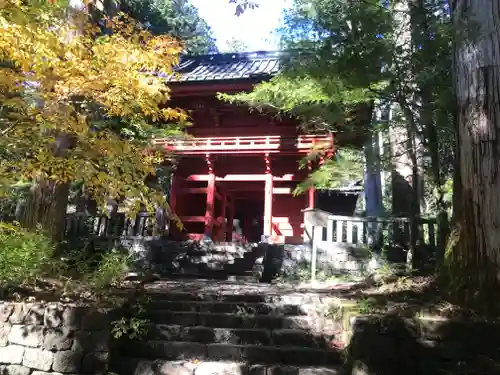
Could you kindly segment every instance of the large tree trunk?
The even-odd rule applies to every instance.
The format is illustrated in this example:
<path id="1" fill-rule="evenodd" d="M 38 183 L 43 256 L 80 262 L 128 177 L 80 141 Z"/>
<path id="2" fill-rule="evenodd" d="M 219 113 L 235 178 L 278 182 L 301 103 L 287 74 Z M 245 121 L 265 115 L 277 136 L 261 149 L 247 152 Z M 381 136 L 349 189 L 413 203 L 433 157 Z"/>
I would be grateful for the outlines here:
<path id="1" fill-rule="evenodd" d="M 29 229 L 35 229 L 40 228 L 48 233 L 54 241 L 58 242 L 62 240 L 64 234 L 65 222 L 65 218 L 68 201 L 69 187 L 69 183 L 59 183 L 52 181 L 42 179 L 35 182 L 30 190 L 30 193 L 26 202 L 26 206 L 21 221 L 22 225 Z"/>
<path id="2" fill-rule="evenodd" d="M 446 256 L 446 260 L 451 290 L 458 300 L 471 306 L 485 308 L 489 313 L 499 305 L 498 296 L 500 289 L 500 201 L 498 197 L 500 190 L 500 16 L 500 2 L 496 0 L 491 1 L 477 0 L 451 0 L 451 7 L 454 26 L 456 33 L 456 48 L 454 58 L 455 90 L 457 103 L 458 167 L 459 180 L 456 185 L 460 200 L 455 202 L 462 206 L 454 210 L 456 227 L 451 237 Z"/>
<path id="3" fill-rule="evenodd" d="M 55 242 L 61 241 L 64 235 L 66 211 L 68 203 L 70 184 L 69 182 L 60 182 L 48 179 L 43 175 L 40 176 L 34 180 L 27 199 L 25 208 L 21 220 L 21 224 L 28 229 L 35 229 L 40 228 L 50 235 Z M 64 157 L 69 149 L 74 146 L 75 140 L 73 136 L 65 134 L 61 134 L 56 137 L 52 150 L 57 157 Z"/>

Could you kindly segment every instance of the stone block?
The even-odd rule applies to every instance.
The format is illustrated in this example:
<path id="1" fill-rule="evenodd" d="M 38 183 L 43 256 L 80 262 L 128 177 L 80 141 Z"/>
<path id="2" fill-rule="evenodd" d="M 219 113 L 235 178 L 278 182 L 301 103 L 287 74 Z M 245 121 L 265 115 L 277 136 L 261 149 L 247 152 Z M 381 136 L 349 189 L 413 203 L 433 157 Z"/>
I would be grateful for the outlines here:
<path id="1" fill-rule="evenodd" d="M 243 370 L 241 365 L 237 363 L 227 362 L 202 362 L 196 369 L 194 374 L 197 375 L 244 375 Z"/>
<path id="2" fill-rule="evenodd" d="M 93 352 L 91 353 L 87 353 L 83 358 L 82 365 L 82 369 L 83 373 L 94 374 L 103 372 L 107 372 L 108 365 L 109 359 L 109 352 Z"/>
<path id="3" fill-rule="evenodd" d="M 278 366 L 273 366 L 268 369 L 267 375 L 340 375 L 343 373 L 341 368 L 317 367 L 303 367 L 285 366 L 282 365 Z"/>
<path id="4" fill-rule="evenodd" d="M 2 347 L 0 350 L 2 355 L 0 358 L 0 363 L 13 364 L 21 364 L 23 357 L 25 348 L 21 346 L 15 345 L 8 345 L 10 346 Z"/>
<path id="5" fill-rule="evenodd" d="M 30 348 L 26 348 L 24 354 L 23 358 L 23 362 L 22 362 L 24 366 L 39 370 L 46 371 L 50 371 L 53 361 L 54 357 L 54 353 L 47 350 Z"/>
<path id="6" fill-rule="evenodd" d="M 44 338 L 43 348 L 47 350 L 58 351 L 71 349 L 73 344 L 74 332 L 68 329 L 63 327 L 64 328 L 51 328 L 46 330 Z"/>
<path id="7" fill-rule="evenodd" d="M 33 375 L 62 375 L 61 373 L 51 372 L 38 371 L 34 371 L 30 374 Z"/>
<path id="8" fill-rule="evenodd" d="M 125 361 L 121 361 L 120 365 L 119 366 L 124 369 L 124 373 L 128 370 L 129 372 L 131 368 L 134 368 L 133 374 L 136 375 L 157 375 L 162 373 L 153 370 L 153 363 L 149 361 L 141 361 L 134 363 L 129 363 Z M 159 367 L 159 364 L 155 364 L 155 367 Z M 168 375 L 168 373 L 163 373 L 163 375 Z M 122 366 L 126 366 L 127 367 L 122 367 Z"/>
<path id="9" fill-rule="evenodd" d="M 29 305 L 21 303 L 17 303 L 13 305 L 13 310 L 11 314 L 10 313 L 9 322 L 12 324 L 22 324 L 24 321 L 24 319 L 28 312 L 30 307 Z"/>
<path id="10" fill-rule="evenodd" d="M 65 373 L 79 373 L 81 366 L 82 359 L 83 355 L 82 352 L 69 350 L 67 351 L 62 351 L 54 353 L 54 357 L 52 369 L 56 372 Z"/>
<path id="11" fill-rule="evenodd" d="M 24 318 L 23 323 L 23 324 L 28 325 L 44 325 L 45 306 L 41 304 L 30 304 L 25 307 L 29 308 Z"/>
<path id="12" fill-rule="evenodd" d="M 81 329 L 85 331 L 97 331 L 104 330 L 108 329 L 111 321 L 110 316 L 110 311 L 104 310 L 100 311 L 93 310 L 89 310 L 82 316 L 82 324 Z"/>
<path id="13" fill-rule="evenodd" d="M 278 346 L 286 346 L 284 345 L 299 346 L 313 348 L 319 347 L 321 343 L 319 338 L 315 337 L 312 333 L 306 330 L 300 330 L 285 329 L 281 330 L 275 330 L 273 333 L 273 343 Z"/>
<path id="14" fill-rule="evenodd" d="M 0 306 L 0 322 L 2 322 L 4 323 L 8 321 L 14 309 L 14 305 L 13 304 L 5 303 L 1 303 Z"/>
<path id="15" fill-rule="evenodd" d="M 0 323 L 0 347 L 3 347 L 7 345 L 8 343 L 8 337 L 10 333 L 11 329 L 11 325 L 9 324 Z"/>
<path id="16" fill-rule="evenodd" d="M 50 305 L 45 308 L 44 321 L 44 323 L 43 323 L 46 327 L 53 328 L 61 327 L 63 323 L 65 308 L 61 305 Z"/>
<path id="17" fill-rule="evenodd" d="M 24 366 L 16 365 L 9 365 L 11 366 L 6 366 L 2 373 L 2 375 L 29 375 L 31 371 L 32 370 Z"/>
<path id="18" fill-rule="evenodd" d="M 250 365 L 245 365 L 242 371 L 244 375 L 268 375 L 267 368 L 266 366 L 262 365 L 252 365 L 248 364 Z"/>
<path id="19" fill-rule="evenodd" d="M 16 344 L 31 347 L 40 347 L 43 342 L 43 326 L 16 325 L 13 325 L 10 332 L 8 337 L 11 344 Z"/>
<path id="20" fill-rule="evenodd" d="M 80 306 L 66 306 L 62 314 L 62 325 L 69 329 L 77 330 L 81 328 L 82 318 L 88 308 Z"/>
<path id="21" fill-rule="evenodd" d="M 87 352 L 94 351 L 101 351 L 103 352 L 108 351 L 109 345 L 110 335 L 110 331 L 103 331 L 87 332 L 81 331 L 75 333 L 73 345 L 72 349 L 75 351 L 83 351 Z"/>
<path id="22" fill-rule="evenodd" d="M 209 344 L 207 346 L 208 358 L 212 359 L 221 360 L 231 360 L 238 361 L 243 358 L 242 350 L 243 350 L 241 346 L 234 345 L 228 344 Z"/>
<path id="23" fill-rule="evenodd" d="M 191 362 L 181 361 L 166 361 L 164 362 L 160 362 L 154 365 L 153 366 L 154 374 L 159 375 L 193 375 L 194 372 L 198 365 Z"/>
<path id="24" fill-rule="evenodd" d="M 181 342 L 165 342 L 162 346 L 162 348 L 165 358 L 176 359 L 184 359 L 188 358 L 197 359 L 201 359 L 206 358 L 207 352 L 206 345 L 201 344 L 197 343 Z"/>

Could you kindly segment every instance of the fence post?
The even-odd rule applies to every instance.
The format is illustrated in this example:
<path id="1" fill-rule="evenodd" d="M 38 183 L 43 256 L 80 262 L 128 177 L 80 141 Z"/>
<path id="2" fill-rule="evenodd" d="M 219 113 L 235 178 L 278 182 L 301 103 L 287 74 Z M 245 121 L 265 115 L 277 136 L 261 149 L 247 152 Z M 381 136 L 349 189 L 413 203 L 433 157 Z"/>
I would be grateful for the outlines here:
<path id="1" fill-rule="evenodd" d="M 322 230 L 322 227 L 314 226 L 312 228 L 312 244 L 311 265 L 311 283 L 314 283 L 316 281 L 317 263 L 317 251 L 318 241 L 321 239 L 320 232 L 318 231 Z"/>

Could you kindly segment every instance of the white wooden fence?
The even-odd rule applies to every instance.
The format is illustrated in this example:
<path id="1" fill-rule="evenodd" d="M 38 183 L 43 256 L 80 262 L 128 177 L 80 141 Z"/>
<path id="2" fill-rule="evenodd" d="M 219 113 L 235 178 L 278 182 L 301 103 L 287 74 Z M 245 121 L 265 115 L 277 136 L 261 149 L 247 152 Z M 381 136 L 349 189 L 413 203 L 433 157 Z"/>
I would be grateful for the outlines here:
<path id="1" fill-rule="evenodd" d="M 416 218 L 413 224 L 411 219 L 398 217 L 385 218 L 375 217 L 356 217 L 332 215 L 327 212 L 316 209 L 309 209 L 304 211 L 304 242 L 311 245 L 311 271 L 314 279 L 318 254 L 318 248 L 330 248 L 337 244 L 360 246 L 366 246 L 374 250 L 380 250 L 385 247 L 396 247 L 407 250 L 411 248 L 412 242 L 418 246 L 426 246 L 434 252 L 437 245 L 437 223 L 435 218 Z M 412 228 L 416 229 L 414 234 Z"/>

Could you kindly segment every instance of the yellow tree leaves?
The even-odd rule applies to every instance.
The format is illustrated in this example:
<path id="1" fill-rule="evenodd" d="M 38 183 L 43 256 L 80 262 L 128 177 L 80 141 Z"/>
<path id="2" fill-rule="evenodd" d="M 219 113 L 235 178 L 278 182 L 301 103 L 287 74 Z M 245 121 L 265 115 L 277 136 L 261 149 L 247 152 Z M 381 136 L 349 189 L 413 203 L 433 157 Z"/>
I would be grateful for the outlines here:
<path id="1" fill-rule="evenodd" d="M 172 73 L 172 67 L 177 63 L 182 47 L 177 41 L 166 36 L 153 36 L 123 15 L 107 20 L 105 33 L 83 12 L 74 10 L 70 11 L 62 5 L 43 1 L 0 0 L 0 171 L 2 182 L 43 177 L 59 182 L 83 180 L 87 191 L 100 201 L 108 197 L 136 197 L 145 201 L 159 197 L 145 186 L 145 178 L 155 174 L 155 166 L 163 157 L 153 152 L 143 153 L 148 139 L 158 130 L 178 132 L 187 120 L 187 114 L 180 109 L 168 108 L 169 92 L 164 77 Z"/>

